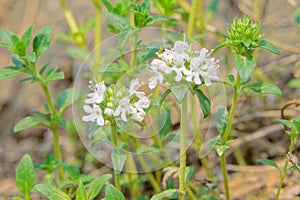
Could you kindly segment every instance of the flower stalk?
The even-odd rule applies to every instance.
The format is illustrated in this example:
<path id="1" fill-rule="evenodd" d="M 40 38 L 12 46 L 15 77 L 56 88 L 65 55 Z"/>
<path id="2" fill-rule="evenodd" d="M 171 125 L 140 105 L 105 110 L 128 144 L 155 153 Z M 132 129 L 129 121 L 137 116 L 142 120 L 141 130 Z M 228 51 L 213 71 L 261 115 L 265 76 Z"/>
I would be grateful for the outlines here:
<path id="1" fill-rule="evenodd" d="M 181 123 L 180 130 L 181 128 L 180 135 L 180 164 L 179 183 L 179 198 L 180 200 L 184 200 L 185 192 L 185 180 L 186 162 L 186 149 L 187 131 L 187 94 L 186 94 L 182 102 L 181 107 Z"/>
<path id="2" fill-rule="evenodd" d="M 50 124 L 50 129 L 52 133 L 53 140 L 53 144 L 55 159 L 60 162 L 62 163 L 62 158 L 61 151 L 60 147 L 59 140 L 58 126 L 54 124 Z M 41 82 L 40 84 L 46 97 L 49 108 L 50 114 L 52 120 L 55 119 L 56 115 L 56 112 L 54 106 L 49 89 L 48 90 L 48 85 Z M 62 165 L 59 165 L 58 168 L 58 176 L 60 181 L 62 181 L 64 178 Z"/>
<path id="3" fill-rule="evenodd" d="M 281 171 L 280 172 L 280 181 L 278 187 L 276 196 L 276 200 L 279 200 L 281 189 L 282 188 L 284 179 L 286 175 L 289 161 L 287 157 L 286 159 L 283 170 Z M 298 137 L 290 137 L 291 141 L 288 152 L 287 156 L 288 155 L 292 154 L 293 151 L 295 146 L 296 138 Z"/>
<path id="4" fill-rule="evenodd" d="M 112 120 L 111 125 L 111 132 L 112 142 L 114 146 L 114 148 L 118 148 L 117 131 L 117 125 L 115 121 L 116 120 Z M 114 178 L 115 186 L 120 192 L 121 190 L 120 181 L 120 177 L 118 172 L 117 174 L 115 167 L 114 168 Z"/>
<path id="5" fill-rule="evenodd" d="M 237 78 L 235 86 L 234 85 L 233 101 L 230 112 L 229 117 L 229 119 L 224 133 L 222 137 L 222 145 L 226 145 L 227 142 L 230 134 L 233 121 L 237 104 L 239 90 L 240 84 L 240 77 L 241 76 L 237 75 Z M 230 193 L 228 179 L 226 163 L 226 156 L 225 152 L 224 152 L 221 157 L 220 160 L 223 178 L 225 194 L 226 196 L 226 200 L 230 200 Z"/>

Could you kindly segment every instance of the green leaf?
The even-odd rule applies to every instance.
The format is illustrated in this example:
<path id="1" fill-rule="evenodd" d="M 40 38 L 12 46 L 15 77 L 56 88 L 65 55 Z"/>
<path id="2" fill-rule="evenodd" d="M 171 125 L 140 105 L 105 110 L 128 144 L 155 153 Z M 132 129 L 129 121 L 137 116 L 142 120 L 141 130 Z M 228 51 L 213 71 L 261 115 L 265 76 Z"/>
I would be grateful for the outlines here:
<path id="1" fill-rule="evenodd" d="M 208 4 L 207 11 L 205 13 L 205 17 L 206 23 L 216 14 L 220 0 L 212 0 L 209 5 Z"/>
<path id="2" fill-rule="evenodd" d="M 187 185 L 194 172 L 194 166 L 187 166 L 185 172 L 185 176 L 184 185 Z"/>
<path id="3" fill-rule="evenodd" d="M 26 49 L 27 49 L 31 39 L 32 31 L 34 27 L 34 25 L 31 25 L 24 33 L 22 36 L 21 40 L 23 43 L 26 51 Z"/>
<path id="4" fill-rule="evenodd" d="M 94 181 L 91 186 L 87 194 L 87 199 L 90 200 L 96 197 L 99 193 L 103 187 L 107 182 L 109 180 L 113 177 L 112 176 L 111 174 L 105 174 L 101 176 Z"/>
<path id="5" fill-rule="evenodd" d="M 198 98 L 200 106 L 201 107 L 204 118 L 206 118 L 210 113 L 210 101 L 202 91 L 197 88 L 194 89 Z"/>
<path id="6" fill-rule="evenodd" d="M 8 49 L 9 51 L 13 51 L 14 47 L 12 44 L 11 37 L 12 39 L 12 35 L 14 35 L 13 33 L 7 30 L 1 30 L 0 32 L 0 36 L 2 41 L 0 42 L 0 46 Z"/>
<path id="7" fill-rule="evenodd" d="M 297 163 L 295 163 L 295 165 L 294 165 L 289 168 L 289 170 L 299 170 L 299 167 L 300 167 L 300 162 Z M 298 165 L 296 166 L 296 165 Z M 298 166 L 298 167 L 297 167 Z"/>
<path id="8" fill-rule="evenodd" d="M 166 109 L 166 111 L 162 113 L 159 113 L 157 117 L 158 124 L 160 124 L 157 126 L 162 128 L 159 131 L 159 135 L 162 137 L 166 137 L 164 136 L 172 130 L 172 124 L 171 113 L 170 109 Z M 161 119 L 166 119 L 164 120 L 159 120 Z M 162 124 L 163 123 L 165 124 Z"/>
<path id="9" fill-rule="evenodd" d="M 108 200 L 125 200 L 125 198 L 123 194 L 116 188 L 113 185 L 109 184 L 106 186 L 105 193 L 105 198 Z"/>
<path id="10" fill-rule="evenodd" d="M 69 106 L 78 99 L 79 95 L 79 93 L 75 90 L 72 89 L 74 88 L 69 88 L 65 90 L 58 94 L 57 99 L 57 106 L 59 115 Z"/>
<path id="11" fill-rule="evenodd" d="M 74 180 L 78 179 L 80 175 L 80 169 L 76 166 L 64 164 L 63 166 L 64 170 L 68 177 L 69 177 Z"/>
<path id="12" fill-rule="evenodd" d="M 160 193 L 156 194 L 150 198 L 152 199 L 150 200 L 160 200 L 166 198 L 170 198 L 168 199 L 172 198 L 174 199 L 179 197 L 179 191 L 176 189 L 170 189 L 166 190 Z"/>
<path id="13" fill-rule="evenodd" d="M 126 159 L 126 155 L 124 151 L 125 150 L 123 150 L 119 148 L 115 148 L 112 152 L 111 154 L 111 158 L 113 163 L 114 168 L 116 172 L 116 174 L 120 174 L 124 166 Z"/>
<path id="14" fill-rule="evenodd" d="M 289 128 L 292 128 L 293 127 L 293 123 L 291 121 L 282 119 L 276 119 L 278 120 L 274 120 L 274 122 L 283 124 L 285 126 Z"/>
<path id="15" fill-rule="evenodd" d="M 71 47 L 67 49 L 67 54 L 72 58 L 81 60 L 85 60 L 89 54 L 89 50 L 88 52 L 87 50 L 80 47 L 74 46 L 75 47 Z"/>
<path id="16" fill-rule="evenodd" d="M 240 76 L 243 83 L 246 83 L 251 77 L 252 71 L 254 70 L 256 63 L 254 57 L 250 55 L 246 57 L 243 57 L 239 55 L 237 55 L 234 62 Z"/>
<path id="17" fill-rule="evenodd" d="M 13 198 L 12 196 L 12 200 L 22 200 L 24 199 L 18 196 L 14 196 Z"/>
<path id="18" fill-rule="evenodd" d="M 270 83 L 264 82 L 258 82 L 247 86 L 247 88 L 248 88 L 255 92 L 263 94 L 271 94 L 282 95 L 282 93 L 280 89 L 281 88 L 279 88 L 275 85 Z"/>
<path id="19" fill-rule="evenodd" d="M 82 182 L 80 182 L 78 187 L 76 191 L 76 200 L 86 200 L 87 198 L 87 196 L 85 188 Z"/>
<path id="20" fill-rule="evenodd" d="M 189 88 L 188 85 L 184 85 L 182 86 L 172 86 L 170 89 L 174 95 L 177 101 L 177 102 L 181 104 Z"/>
<path id="21" fill-rule="evenodd" d="M 16 184 L 19 190 L 24 196 L 26 198 L 28 198 L 33 187 L 34 186 L 36 177 L 35 172 L 34 166 L 32 162 L 31 157 L 27 154 L 25 154 L 20 161 L 16 171 Z"/>
<path id="22" fill-rule="evenodd" d="M 33 127 L 40 126 L 44 124 L 35 118 L 30 116 L 29 116 L 24 118 L 16 124 L 13 130 L 14 132 L 15 133 L 19 131 Z"/>
<path id="23" fill-rule="evenodd" d="M 164 16 L 154 15 L 156 16 L 150 16 L 145 23 L 145 26 L 148 26 L 154 24 L 154 23 L 158 23 L 164 21 L 168 21 L 166 20 L 170 19 Z"/>
<path id="24" fill-rule="evenodd" d="M 33 41 L 33 50 L 36 54 L 38 58 L 42 53 L 43 53 L 48 50 L 49 46 L 50 46 L 51 38 L 51 28 L 49 26 L 45 26 L 47 27 L 42 28 L 35 37 Z"/>
<path id="25" fill-rule="evenodd" d="M 229 146 L 227 145 L 216 144 L 215 143 L 214 148 L 216 151 L 219 157 L 221 157 L 229 148 Z"/>
<path id="26" fill-rule="evenodd" d="M 257 161 L 255 162 L 262 163 L 269 166 L 274 167 L 280 170 L 279 166 L 273 161 L 268 159 L 257 159 L 259 160 L 255 160 Z"/>
<path id="27" fill-rule="evenodd" d="M 222 108 L 219 108 L 215 115 L 214 121 L 215 121 L 216 128 L 218 132 L 222 137 L 224 133 L 228 123 L 229 116 L 228 112 L 225 107 L 220 107 Z"/>
<path id="28" fill-rule="evenodd" d="M 56 187 L 52 185 L 48 184 L 38 184 L 34 186 L 34 190 L 35 190 L 40 193 L 44 195 L 44 196 L 50 200 L 71 200 L 71 198 L 65 193 Z"/>
<path id="29" fill-rule="evenodd" d="M 273 53 L 278 55 L 280 54 L 280 50 L 279 50 L 271 43 L 265 40 L 261 40 L 260 43 L 260 47 L 261 47 Z"/>
<path id="30" fill-rule="evenodd" d="M 130 29 L 130 23 L 127 18 L 110 12 L 106 12 L 105 14 L 109 23 L 110 27 L 110 31 L 114 33 L 119 33 Z"/>
<path id="31" fill-rule="evenodd" d="M 289 86 L 287 87 L 294 88 L 300 88 L 300 78 L 295 78 L 291 80 L 290 80 L 287 85 Z"/>
<path id="32" fill-rule="evenodd" d="M 295 21 L 299 27 L 300 25 L 300 9 L 299 6 L 296 10 L 295 8 L 294 15 Z"/>
<path id="33" fill-rule="evenodd" d="M 18 70 L 8 67 L 3 67 L 5 68 L 0 68 L 0 80 L 3 80 L 11 78 L 17 76 L 20 72 L 20 70 Z"/>

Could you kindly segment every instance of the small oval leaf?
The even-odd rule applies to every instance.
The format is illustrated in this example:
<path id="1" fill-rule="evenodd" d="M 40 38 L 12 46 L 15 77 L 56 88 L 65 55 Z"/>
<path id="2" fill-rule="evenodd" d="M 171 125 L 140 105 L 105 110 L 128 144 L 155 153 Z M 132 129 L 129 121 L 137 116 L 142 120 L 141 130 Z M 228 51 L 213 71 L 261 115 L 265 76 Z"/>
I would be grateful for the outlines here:
<path id="1" fill-rule="evenodd" d="M 109 184 L 106 186 L 105 193 L 105 198 L 108 200 L 125 200 L 125 198 L 123 194 L 116 188 L 113 185 Z"/>
<path id="2" fill-rule="evenodd" d="M 210 113 L 210 101 L 201 90 L 197 89 L 195 89 L 196 94 L 198 98 L 200 105 L 201 108 L 203 113 L 204 118 L 206 118 Z"/>
<path id="3" fill-rule="evenodd" d="M 274 45 L 269 42 L 265 40 L 261 40 L 260 43 L 260 47 L 261 47 L 275 54 L 279 55 L 280 53 L 280 52 Z"/>
<path id="4" fill-rule="evenodd" d="M 71 198 L 65 193 L 56 187 L 52 185 L 48 184 L 38 184 L 34 186 L 34 190 L 35 190 L 40 193 L 44 195 L 44 196 L 50 200 L 71 200 Z"/>
<path id="5" fill-rule="evenodd" d="M 110 174 L 105 174 L 101 176 L 94 181 L 87 194 L 87 199 L 89 200 L 95 198 L 99 193 L 103 187 L 107 182 L 108 180 L 112 178 L 112 175 Z"/>
<path id="6" fill-rule="evenodd" d="M 27 154 L 25 155 L 24 155 L 19 163 L 19 164 L 16 171 L 16 184 L 19 190 L 26 198 L 30 196 L 30 193 L 35 183 L 35 180 L 36 178 L 34 166 L 30 156 Z"/>
<path id="7" fill-rule="evenodd" d="M 247 86 L 247 88 L 248 88 L 255 92 L 263 94 L 271 94 L 282 95 L 282 93 L 280 89 L 280 88 L 273 84 L 265 82 L 258 82 Z"/>
<path id="8" fill-rule="evenodd" d="M 15 132 L 13 133 L 15 133 L 19 131 L 33 127 L 40 126 L 44 124 L 35 118 L 30 116 L 24 118 L 16 124 L 13 131 Z"/>
<path id="9" fill-rule="evenodd" d="M 153 196 L 152 196 L 151 200 L 160 200 L 164 198 L 174 198 L 174 199 L 179 197 L 179 191 L 176 189 L 170 189 L 166 190 Z"/>
<path id="10" fill-rule="evenodd" d="M 7 67 L 3 67 L 5 68 L 0 68 L 0 80 L 3 80 L 11 78 L 17 76 L 20 72 L 21 71 L 17 70 Z"/>

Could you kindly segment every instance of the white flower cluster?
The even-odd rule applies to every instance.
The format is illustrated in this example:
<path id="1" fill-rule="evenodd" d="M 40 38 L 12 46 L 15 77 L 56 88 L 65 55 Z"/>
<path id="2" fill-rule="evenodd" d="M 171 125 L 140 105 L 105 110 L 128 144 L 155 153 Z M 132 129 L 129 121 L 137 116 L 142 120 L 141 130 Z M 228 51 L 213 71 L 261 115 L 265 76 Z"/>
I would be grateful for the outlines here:
<path id="1" fill-rule="evenodd" d="M 174 74 L 176 74 L 175 81 L 179 82 L 183 79 L 190 83 L 193 82 L 197 85 L 201 85 L 204 82 L 206 86 L 210 86 L 212 81 L 220 80 L 219 79 L 217 71 L 218 67 L 218 60 L 215 60 L 215 58 L 211 58 L 211 53 L 208 53 L 207 49 L 203 48 L 199 51 L 193 51 L 190 44 L 189 46 L 185 41 L 176 41 L 173 48 L 171 50 L 165 49 L 163 53 L 157 54 L 160 59 L 154 59 L 151 64 L 149 69 L 153 75 L 148 81 L 149 81 L 148 85 L 150 89 L 154 88 L 159 84 L 164 83 L 164 78 L 172 76 Z"/>
<path id="2" fill-rule="evenodd" d="M 129 90 L 123 87 L 113 85 L 108 88 L 105 86 L 104 82 L 96 82 L 94 86 L 91 81 L 89 88 L 93 91 L 87 95 L 89 97 L 85 100 L 84 111 L 89 115 L 81 117 L 84 122 L 96 122 L 99 126 L 110 125 L 112 117 L 120 117 L 123 121 L 127 122 L 128 121 L 127 117 L 130 116 L 134 120 L 140 122 L 144 120 L 145 113 L 145 109 L 149 108 L 150 104 L 150 101 L 144 92 L 138 91 L 138 89 L 142 84 L 137 79 L 133 79 L 130 84 Z"/>

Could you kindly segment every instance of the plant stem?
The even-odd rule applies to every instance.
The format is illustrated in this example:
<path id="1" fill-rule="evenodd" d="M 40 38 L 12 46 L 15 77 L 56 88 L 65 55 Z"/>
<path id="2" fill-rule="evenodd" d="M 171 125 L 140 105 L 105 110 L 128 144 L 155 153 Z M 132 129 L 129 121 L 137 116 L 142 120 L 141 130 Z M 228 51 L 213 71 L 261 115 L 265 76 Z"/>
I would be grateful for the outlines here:
<path id="1" fill-rule="evenodd" d="M 186 94 L 181 104 L 181 121 L 180 126 L 181 130 L 180 135 L 180 164 L 179 183 L 179 200 L 184 200 L 185 190 L 185 180 L 186 162 L 186 146 L 187 128 L 187 94 Z"/>
<path id="2" fill-rule="evenodd" d="M 285 176 L 286 176 L 288 164 L 289 160 L 287 158 L 284 165 L 283 171 L 280 172 L 280 180 L 277 191 L 276 200 L 278 200 L 280 195 L 281 190 Z M 291 142 L 289 147 L 288 154 L 292 154 L 295 144 L 296 138 L 298 137 L 291 137 Z"/>
<path id="3" fill-rule="evenodd" d="M 234 88 L 233 101 L 230 112 L 229 118 L 224 134 L 222 138 L 222 143 L 223 145 L 226 144 L 227 141 L 230 134 L 231 129 L 234 116 L 237 104 L 238 97 L 238 93 L 240 82 L 240 77 L 238 74 L 237 77 L 236 83 Z"/>
<path id="4" fill-rule="evenodd" d="M 226 200 L 230 200 L 230 194 L 229 187 L 228 178 L 226 164 L 226 159 L 225 152 L 221 157 L 221 161 L 220 159 L 222 172 L 223 177 L 224 187 L 226 198 Z"/>
<path id="5" fill-rule="evenodd" d="M 114 146 L 114 148 L 118 148 L 117 132 L 117 126 L 115 121 L 113 120 L 112 119 L 111 128 L 111 132 L 112 142 Z M 115 166 L 114 168 L 114 176 L 115 186 L 120 192 L 121 190 L 120 183 L 120 179 L 119 175 L 116 171 Z"/>
<path id="6" fill-rule="evenodd" d="M 59 138 L 58 129 L 57 125 L 50 125 L 50 129 L 52 133 L 53 139 L 53 143 L 55 159 L 60 162 L 62 162 L 61 149 L 60 150 Z M 49 108 L 49 110 L 51 117 L 52 120 L 55 119 L 56 115 L 56 111 L 55 111 L 51 96 L 49 89 L 47 84 L 42 84 L 41 82 L 41 86 L 43 90 L 46 97 Z M 64 179 L 63 170 L 62 165 L 59 165 L 58 168 L 58 176 L 60 181 Z"/>
<path id="7" fill-rule="evenodd" d="M 94 67 L 96 71 L 98 70 L 97 67 L 99 66 L 101 50 L 99 45 L 101 41 L 102 34 L 101 31 L 101 6 L 100 8 L 96 7 L 95 18 L 95 28 L 94 45 L 95 50 L 94 52 L 94 56 L 96 64 Z M 100 0 L 99 2 L 101 2 Z"/>
<path id="8" fill-rule="evenodd" d="M 148 178 L 156 193 L 160 193 L 161 191 L 160 185 L 156 180 L 152 173 L 150 172 L 149 172 L 147 164 L 145 161 L 145 160 L 142 154 L 138 154 L 138 157 L 141 165 L 146 174 L 146 175 Z"/>
<path id="9" fill-rule="evenodd" d="M 222 145 L 226 145 L 226 143 L 230 134 L 231 129 L 234 116 L 237 104 L 240 81 L 240 77 L 238 74 L 237 77 L 236 83 L 234 87 L 233 102 L 232 104 L 228 122 L 224 133 L 222 137 Z M 224 186 L 226 197 L 227 200 L 230 200 L 230 195 L 228 179 L 226 165 L 226 156 L 225 152 L 224 152 L 221 157 L 221 167 L 223 176 Z"/>
<path id="10" fill-rule="evenodd" d="M 254 0 L 253 2 L 253 6 L 254 18 L 256 21 L 260 21 L 260 0 Z"/>
<path id="11" fill-rule="evenodd" d="M 80 46 L 85 46 L 84 41 L 84 39 L 81 34 L 80 36 L 78 33 L 79 33 L 79 29 L 76 21 L 73 15 L 66 2 L 66 0 L 60 0 L 60 4 L 62 8 L 66 19 L 70 29 L 73 34 L 75 34 L 75 39 L 76 43 Z"/>
<path id="12" fill-rule="evenodd" d="M 193 35 L 194 25 L 195 27 L 196 12 L 199 6 L 199 2 L 201 1 L 197 0 L 193 0 L 192 2 L 192 6 L 190 10 L 190 13 L 188 23 L 187 36 L 190 37 Z"/>
<path id="13" fill-rule="evenodd" d="M 200 155 L 200 151 L 202 146 L 202 142 L 200 129 L 199 124 L 197 118 L 197 112 L 198 112 L 196 108 L 195 102 L 195 98 L 192 98 L 195 96 L 190 96 L 192 97 L 191 100 L 192 118 L 195 132 L 196 150 L 199 154 L 199 158 L 203 167 L 206 172 L 208 178 L 212 179 L 213 177 L 210 169 L 208 165 L 208 163 L 206 157 L 201 157 Z"/>

